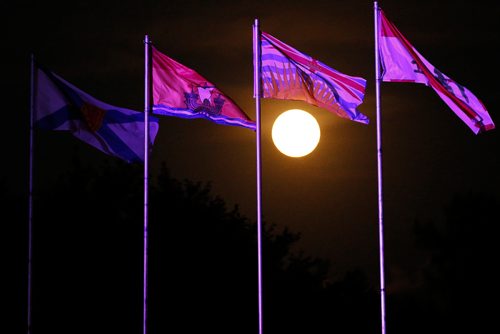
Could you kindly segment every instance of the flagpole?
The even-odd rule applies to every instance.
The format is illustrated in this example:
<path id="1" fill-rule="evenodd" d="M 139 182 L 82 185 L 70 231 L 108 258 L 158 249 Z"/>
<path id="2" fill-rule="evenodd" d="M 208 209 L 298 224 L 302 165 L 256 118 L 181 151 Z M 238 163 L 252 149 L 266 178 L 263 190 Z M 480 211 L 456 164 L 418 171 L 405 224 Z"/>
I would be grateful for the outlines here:
<path id="1" fill-rule="evenodd" d="M 258 270 L 258 306 L 259 328 L 259 334 L 263 334 L 263 317 L 262 288 L 262 182 L 261 147 L 261 105 L 260 100 L 261 96 L 260 65 L 261 58 L 260 55 L 261 51 L 260 40 L 259 20 L 255 19 L 253 30 L 254 80 L 254 96 L 256 104 L 256 168 L 257 190 L 257 218 Z"/>
<path id="2" fill-rule="evenodd" d="M 148 290 L 148 213 L 148 186 L 149 174 L 148 170 L 149 150 L 149 112 L 150 114 L 151 81 L 150 50 L 151 42 L 148 35 L 145 35 L 144 43 L 145 49 L 145 98 L 144 121 L 144 234 L 143 257 L 143 334 L 147 334 L 147 312 L 148 300 L 147 296 Z"/>
<path id="3" fill-rule="evenodd" d="M 379 19 L 379 9 L 377 1 L 374 1 L 374 20 L 375 42 L 375 89 L 376 95 L 377 139 L 377 162 L 378 170 L 377 174 L 378 180 L 378 205 L 379 247 L 380 282 L 381 324 L 381 333 L 386 334 L 385 292 L 384 261 L 384 247 L 383 224 L 383 203 L 382 180 L 382 134 L 381 119 L 380 96 L 380 85 L 381 79 L 380 70 L 378 30 Z"/>
<path id="4" fill-rule="evenodd" d="M 34 149 L 34 119 L 35 97 L 35 59 L 34 54 L 31 54 L 31 64 L 30 77 L 31 81 L 30 86 L 30 123 L 29 146 L 29 172 L 28 217 L 28 276 L 27 299 L 27 334 L 31 333 L 32 317 L 32 232 L 33 210 L 33 171 Z"/>

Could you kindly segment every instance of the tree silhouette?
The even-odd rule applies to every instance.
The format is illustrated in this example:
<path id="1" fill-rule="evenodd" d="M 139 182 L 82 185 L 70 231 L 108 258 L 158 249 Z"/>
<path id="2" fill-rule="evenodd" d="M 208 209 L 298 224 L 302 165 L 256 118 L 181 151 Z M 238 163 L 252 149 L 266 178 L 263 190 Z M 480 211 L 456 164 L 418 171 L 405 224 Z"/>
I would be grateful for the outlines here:
<path id="1" fill-rule="evenodd" d="M 496 327 L 495 308 L 492 303 L 498 296 L 498 277 L 496 267 L 498 250 L 497 243 L 499 224 L 496 199 L 491 195 L 479 193 L 469 193 L 455 196 L 451 202 L 444 210 L 444 220 L 424 223 L 418 222 L 415 226 L 417 244 L 427 255 L 427 261 L 422 271 L 423 284 L 418 289 L 397 302 L 398 306 L 406 305 L 405 313 L 414 315 L 412 321 L 408 318 L 402 317 L 399 325 L 410 327 L 409 333 L 440 333 L 463 332 L 477 333 L 489 331 Z"/>
<path id="2" fill-rule="evenodd" d="M 0 210 L 1 216 L 0 223 L 0 250 L 1 258 L 0 273 L 2 279 L 1 290 L 2 297 L 0 303 L 2 307 L 2 325 L 0 325 L 0 332 L 10 333 L 25 332 L 26 326 L 26 303 L 27 279 L 26 270 L 28 265 L 27 258 L 28 249 L 27 234 L 27 217 L 24 198 L 18 195 L 14 195 L 7 185 L 7 183 L 4 179 L 0 179 Z"/>
<path id="3" fill-rule="evenodd" d="M 152 192 L 152 214 L 160 223 L 151 226 L 151 245 L 152 263 L 151 280 L 152 302 L 155 307 L 151 317 L 154 332 L 162 333 L 172 329 L 175 323 L 166 320 L 170 318 L 181 324 L 184 332 L 196 332 L 212 330 L 222 333 L 257 333 L 257 244 L 255 224 L 239 213 L 237 207 L 229 211 L 221 198 L 211 196 L 210 185 L 171 179 L 165 166 L 160 173 L 158 185 Z M 300 235 L 285 228 L 279 232 L 276 225 L 265 223 L 263 239 L 263 264 L 264 316 L 265 329 L 272 333 L 286 333 L 321 332 L 329 328 L 350 328 L 350 333 L 363 332 L 355 329 L 373 328 L 377 308 L 374 295 L 362 273 L 353 273 L 337 284 L 325 284 L 329 265 L 325 260 L 291 252 L 292 245 L 300 239 Z M 362 313 L 367 322 L 360 323 L 355 320 Z M 175 309 L 168 310 L 169 305 Z"/>
<path id="4" fill-rule="evenodd" d="M 96 168 L 75 161 L 73 169 L 44 191 L 38 191 L 35 202 L 33 285 L 33 323 L 38 333 L 141 333 L 142 319 L 143 193 L 142 166 L 115 162 Z M 210 184 L 172 178 L 164 165 L 150 183 L 149 232 L 149 317 L 148 321 L 150 334 L 173 332 L 188 333 L 206 332 L 229 333 L 256 333 L 258 321 L 257 306 L 257 244 L 255 223 L 241 215 L 237 207 L 228 209 L 222 198 L 212 195 Z M 342 333 L 364 333 L 378 329 L 378 298 L 362 272 L 347 273 L 344 278 L 330 283 L 327 276 L 329 265 L 327 261 L 290 251 L 301 235 L 265 222 L 263 238 L 264 318 L 265 330 L 271 333 L 309 333 L 331 331 Z"/>

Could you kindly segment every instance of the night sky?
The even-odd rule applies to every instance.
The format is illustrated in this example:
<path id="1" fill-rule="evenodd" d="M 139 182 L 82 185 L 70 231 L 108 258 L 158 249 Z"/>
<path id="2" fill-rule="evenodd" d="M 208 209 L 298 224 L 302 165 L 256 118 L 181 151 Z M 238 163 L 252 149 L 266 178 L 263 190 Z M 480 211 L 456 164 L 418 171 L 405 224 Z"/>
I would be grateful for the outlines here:
<path id="1" fill-rule="evenodd" d="M 143 111 L 143 37 L 148 34 L 158 50 L 200 73 L 233 99 L 254 120 L 255 106 L 253 98 L 252 25 L 255 18 L 259 18 L 262 30 L 341 72 L 367 79 L 366 97 L 359 110 L 371 119 L 369 126 L 353 122 L 302 102 L 262 100 L 263 214 L 265 221 L 300 232 L 302 237 L 297 247 L 312 255 L 330 259 L 336 273 L 361 267 L 377 285 L 378 267 L 376 117 L 375 110 L 373 2 L 367 0 L 331 1 L 74 1 L 63 3 L 24 1 L 2 2 L 3 46 L 3 129 L 0 133 L 3 150 L 0 179 L 13 194 L 25 194 L 28 184 L 29 54 L 33 51 L 39 62 L 78 87 L 106 103 Z M 412 274 L 423 260 L 414 245 L 414 222 L 440 219 L 443 209 L 457 193 L 484 192 L 500 198 L 500 146 L 498 130 L 476 135 L 452 112 L 430 87 L 418 84 L 382 83 L 381 92 L 382 104 L 386 270 L 391 279 L 388 289 L 397 289 L 412 284 Z M 425 58 L 442 72 L 470 90 L 483 102 L 498 127 L 500 122 L 497 78 L 500 4 L 481 1 L 387 1 L 378 2 L 387 17 Z M 174 177 L 212 183 L 213 191 L 232 205 L 238 204 L 243 214 L 254 220 L 256 216 L 255 163 L 255 133 L 248 129 L 218 125 L 205 120 L 188 120 L 171 117 L 160 117 L 160 128 L 151 156 L 151 170 L 155 173 L 164 160 Z M 98 163 L 111 158 L 65 134 L 39 132 L 36 136 L 36 187 L 50 189 L 50 182 L 69 166 L 74 157 Z M 271 140 L 271 124 L 280 113 L 291 108 L 301 108 L 315 115 L 321 127 L 321 142 L 313 153 L 301 159 L 287 158 L 275 148 Z M 27 247 L 26 235 L 14 235 L 15 239 Z"/>

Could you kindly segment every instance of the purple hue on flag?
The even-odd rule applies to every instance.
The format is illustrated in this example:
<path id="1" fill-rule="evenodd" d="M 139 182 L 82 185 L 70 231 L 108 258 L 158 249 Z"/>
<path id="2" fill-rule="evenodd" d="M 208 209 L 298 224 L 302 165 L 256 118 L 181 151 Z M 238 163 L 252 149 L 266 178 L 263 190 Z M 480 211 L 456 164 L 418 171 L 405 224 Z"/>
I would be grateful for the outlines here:
<path id="1" fill-rule="evenodd" d="M 269 98 L 293 100 L 300 100 L 328 110 L 341 117 L 366 124 L 370 121 L 368 117 L 358 111 L 357 107 L 363 102 L 366 84 L 366 79 L 345 75 L 306 55 L 266 33 L 261 32 L 261 65 L 262 93 L 264 98 Z"/>
<path id="2" fill-rule="evenodd" d="M 443 100 L 455 113 L 458 117 L 464 121 L 475 134 L 494 129 L 495 126 L 483 103 L 471 92 L 466 88 L 445 75 L 428 62 L 406 39 L 390 21 L 386 18 L 384 13 L 380 9 L 379 16 L 379 29 L 378 33 L 379 39 L 379 50 L 383 72 L 382 77 L 383 81 L 398 82 L 408 82 L 421 83 L 432 87 Z"/>
<path id="3" fill-rule="evenodd" d="M 203 77 L 193 70 L 181 64 L 156 50 L 152 46 L 153 72 L 153 113 L 184 118 L 203 118 L 208 119 L 218 124 L 239 126 L 255 130 L 255 122 L 250 119 L 241 109 L 238 105 Z"/>
<path id="4" fill-rule="evenodd" d="M 35 126 L 43 129 L 70 132 L 79 139 L 109 155 L 120 158 L 128 162 L 144 161 L 144 113 L 113 106 L 98 100 L 74 86 L 57 75 L 37 65 L 35 72 Z M 157 118 L 150 118 L 150 142 L 153 143 L 159 127 Z"/>

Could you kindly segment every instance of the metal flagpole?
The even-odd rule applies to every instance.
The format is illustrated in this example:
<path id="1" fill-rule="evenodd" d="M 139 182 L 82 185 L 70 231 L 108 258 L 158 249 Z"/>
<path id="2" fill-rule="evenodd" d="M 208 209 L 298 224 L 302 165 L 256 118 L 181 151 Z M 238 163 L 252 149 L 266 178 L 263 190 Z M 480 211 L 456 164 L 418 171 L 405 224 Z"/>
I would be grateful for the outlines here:
<path id="1" fill-rule="evenodd" d="M 33 210 L 33 170 L 34 148 L 34 119 L 35 97 L 35 59 L 34 54 L 31 54 L 31 62 L 30 105 L 30 123 L 29 146 L 29 172 L 28 217 L 28 276 L 27 299 L 27 333 L 31 334 L 32 296 L 32 232 Z"/>
<path id="2" fill-rule="evenodd" d="M 259 24 L 258 18 L 257 20 L 256 18 L 253 27 L 253 39 L 254 69 L 254 96 L 256 104 L 256 157 L 257 199 L 257 226 L 258 260 L 258 305 L 259 327 L 259 334 L 262 334 L 263 330 L 262 293 L 262 191 L 261 187 L 262 183 L 262 178 L 261 174 L 262 170 L 261 159 L 261 106 L 260 101 L 261 85 L 260 74 L 261 68 L 260 64 L 261 60 L 261 46 Z"/>
<path id="3" fill-rule="evenodd" d="M 382 180 L 382 137 L 380 101 L 380 81 L 381 83 L 380 66 L 378 41 L 379 35 L 378 31 L 379 19 L 379 9 L 377 1 L 374 1 L 374 20 L 375 42 L 375 80 L 376 102 L 377 131 L 377 135 L 378 181 L 378 208 L 379 218 L 378 222 L 379 230 L 379 254 L 380 276 L 380 291 L 381 313 L 381 333 L 386 334 L 385 294 L 384 262 L 384 248 L 383 225 L 383 203 Z"/>
<path id="4" fill-rule="evenodd" d="M 148 280 L 148 185 L 149 175 L 148 171 L 149 149 L 149 115 L 150 111 L 151 83 L 150 50 L 151 42 L 148 35 L 145 35 L 144 43 L 145 49 L 145 98 L 144 121 L 144 235 L 143 258 L 143 334 L 147 334 L 147 310 L 148 302 L 147 304 Z"/>

